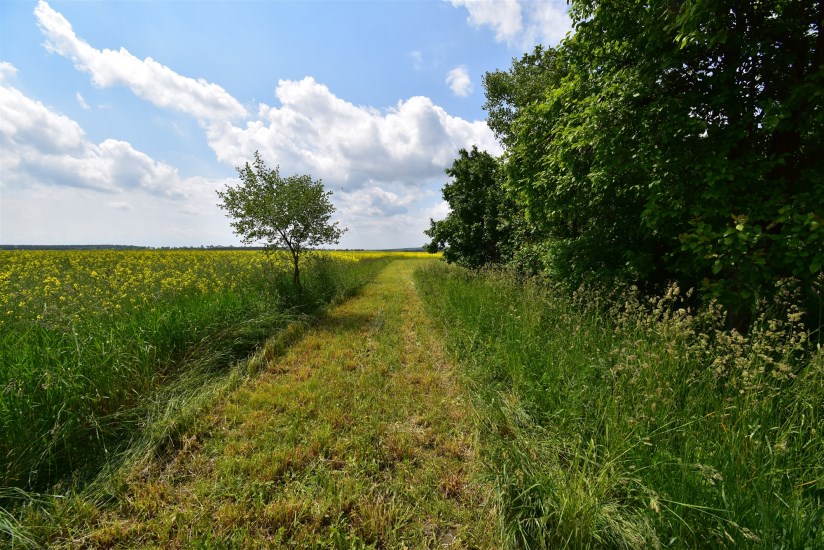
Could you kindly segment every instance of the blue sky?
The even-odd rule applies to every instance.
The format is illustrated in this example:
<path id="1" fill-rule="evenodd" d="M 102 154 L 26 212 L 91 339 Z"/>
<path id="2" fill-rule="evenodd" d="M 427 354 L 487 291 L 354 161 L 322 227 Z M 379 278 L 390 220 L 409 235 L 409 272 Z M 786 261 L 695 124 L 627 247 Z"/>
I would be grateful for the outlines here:
<path id="1" fill-rule="evenodd" d="M 524 0 L 229 2 L 174 1 L 38 2 L 0 0 L 0 244 L 132 244 L 154 246 L 238 245 L 214 192 L 237 181 L 235 169 L 259 150 L 269 165 L 279 165 L 282 175 L 309 174 L 332 190 L 337 219 L 349 229 L 339 245 L 356 249 L 420 246 L 429 220 L 447 214 L 439 191 L 447 179 L 443 172 L 461 148 L 476 145 L 497 155 L 501 150 L 484 121 L 482 77 L 486 71 L 509 68 L 510 62 L 538 43 L 555 44 L 569 29 L 565 2 Z"/>

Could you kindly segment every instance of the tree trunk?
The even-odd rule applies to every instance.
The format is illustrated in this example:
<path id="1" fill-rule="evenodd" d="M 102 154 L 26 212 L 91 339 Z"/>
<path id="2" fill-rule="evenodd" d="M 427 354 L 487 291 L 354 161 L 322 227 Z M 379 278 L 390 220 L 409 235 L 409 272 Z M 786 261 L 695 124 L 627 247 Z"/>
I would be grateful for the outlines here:
<path id="1" fill-rule="evenodd" d="M 296 289 L 299 301 L 302 301 L 303 295 L 303 291 L 302 286 L 300 280 L 299 257 L 298 255 L 293 253 L 293 263 L 294 267 L 293 280 L 294 285 Z"/>

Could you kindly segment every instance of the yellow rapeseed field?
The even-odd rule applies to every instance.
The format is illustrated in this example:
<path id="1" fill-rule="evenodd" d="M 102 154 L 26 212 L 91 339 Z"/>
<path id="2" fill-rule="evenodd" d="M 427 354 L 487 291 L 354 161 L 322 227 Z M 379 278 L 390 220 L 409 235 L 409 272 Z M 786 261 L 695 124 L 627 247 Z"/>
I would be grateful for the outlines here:
<path id="1" fill-rule="evenodd" d="M 150 305 L 170 296 L 191 293 L 205 294 L 237 288 L 265 269 L 289 269 L 289 259 L 285 253 L 267 255 L 260 251 L 235 250 L 89 250 L 52 251 L 45 250 L 0 250 L 0 327 L 10 322 L 66 323 L 85 315 L 105 314 L 114 315 Z M 327 251 L 319 253 L 338 260 L 354 262 L 386 256 L 386 252 L 356 251 Z M 425 255 L 405 252 L 405 256 Z"/>
<path id="2" fill-rule="evenodd" d="M 262 253 L 247 251 L 208 251 L 188 250 L 166 251 L 122 251 L 108 250 L 38 251 L 0 251 L 0 312 L 0 323 L 11 321 L 65 321 L 86 313 L 112 314 L 151 303 L 173 294 L 194 292 L 207 293 L 235 287 L 245 280 L 248 273 L 259 270 L 268 260 Z"/>

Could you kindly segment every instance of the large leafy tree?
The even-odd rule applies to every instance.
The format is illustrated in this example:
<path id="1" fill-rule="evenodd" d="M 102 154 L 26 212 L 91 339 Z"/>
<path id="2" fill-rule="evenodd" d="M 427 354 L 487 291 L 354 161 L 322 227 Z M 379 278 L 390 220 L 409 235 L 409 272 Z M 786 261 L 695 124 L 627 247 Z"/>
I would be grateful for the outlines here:
<path id="1" fill-rule="evenodd" d="M 279 168 L 269 169 L 256 150 L 253 164 L 246 163 L 237 169 L 240 180 L 239 184 L 217 192 L 222 202 L 218 205 L 234 220 L 230 224 L 245 244 L 263 243 L 268 251 L 283 249 L 288 251 L 292 259 L 294 284 L 300 296 L 302 292 L 300 277 L 300 259 L 308 251 L 322 244 L 336 244 L 345 230 L 338 227 L 338 222 L 331 223 L 330 219 L 335 210 L 330 200 L 331 191 L 325 191 L 321 180 L 313 181 L 309 175 L 296 175 L 284 178 L 279 175 Z"/>
<path id="2" fill-rule="evenodd" d="M 824 3 L 807 0 L 695 0 L 675 3 L 665 0 L 642 3 L 626 0 L 576 0 L 571 3 L 576 32 L 548 56 L 525 58 L 504 77 L 487 74 L 486 83 L 518 79 L 521 74 L 543 87 L 542 95 L 527 87 L 527 102 L 501 94 L 491 97 L 490 121 L 508 149 L 506 164 L 508 183 L 529 218 L 549 235 L 547 260 L 550 270 L 564 277 L 581 278 L 595 274 L 655 282 L 674 277 L 701 285 L 733 307 L 745 308 L 755 294 L 767 292 L 777 278 L 788 276 L 809 279 L 824 264 L 824 68 Z M 502 96 L 511 110 L 496 109 Z"/>
<path id="3" fill-rule="evenodd" d="M 504 146 L 509 147 L 515 143 L 513 128 L 513 121 L 525 108 L 544 99 L 547 91 L 558 86 L 565 73 L 564 63 L 558 50 L 537 45 L 531 53 L 524 54 L 521 59 L 513 59 L 511 67 L 506 71 L 495 71 L 486 73 L 483 79 L 486 101 L 484 108 L 487 112 L 487 123 Z"/>
<path id="4" fill-rule="evenodd" d="M 510 226 L 504 214 L 511 204 L 502 186 L 502 177 L 497 159 L 486 152 L 473 147 L 471 151 L 462 149 L 450 168 L 445 173 L 453 179 L 444 186 L 442 193 L 451 210 L 445 219 L 438 221 L 430 220 L 431 226 L 425 233 L 433 240 L 424 247 L 432 253 L 442 249 L 446 261 L 473 268 L 492 263 L 500 263 L 508 253 L 510 239 Z"/>

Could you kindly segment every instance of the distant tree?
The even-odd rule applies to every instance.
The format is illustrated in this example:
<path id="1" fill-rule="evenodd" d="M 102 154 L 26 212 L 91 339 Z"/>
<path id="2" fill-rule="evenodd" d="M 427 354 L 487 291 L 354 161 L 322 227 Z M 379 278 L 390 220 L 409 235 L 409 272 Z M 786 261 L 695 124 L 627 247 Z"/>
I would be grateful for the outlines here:
<path id="1" fill-rule="evenodd" d="M 245 244 L 263 243 L 267 251 L 285 249 L 290 253 L 294 270 L 293 279 L 298 294 L 302 296 L 302 287 L 300 279 L 300 259 L 303 254 L 320 244 L 336 244 L 346 229 L 339 228 L 337 222 L 330 223 L 330 219 L 335 210 L 329 198 L 333 192 L 324 190 L 321 180 L 313 181 L 309 175 L 296 175 L 284 178 L 279 175 L 279 168 L 269 169 L 256 150 L 253 163 L 237 168 L 241 183 L 218 192 L 221 202 L 218 206 L 227 212 L 227 216 L 233 219 L 231 223 L 235 233 L 240 236 Z"/>
<path id="2" fill-rule="evenodd" d="M 502 215 L 510 203 L 503 188 L 498 161 L 488 153 L 473 147 L 471 151 L 459 150 L 459 156 L 445 172 L 453 179 L 443 187 L 443 198 L 449 204 L 451 211 L 443 221 L 430 220 L 431 227 L 424 233 L 433 240 L 425 246 L 426 250 L 433 253 L 442 249 L 447 262 L 474 268 L 490 263 L 499 263 L 505 258 L 508 239 L 508 226 Z"/>

